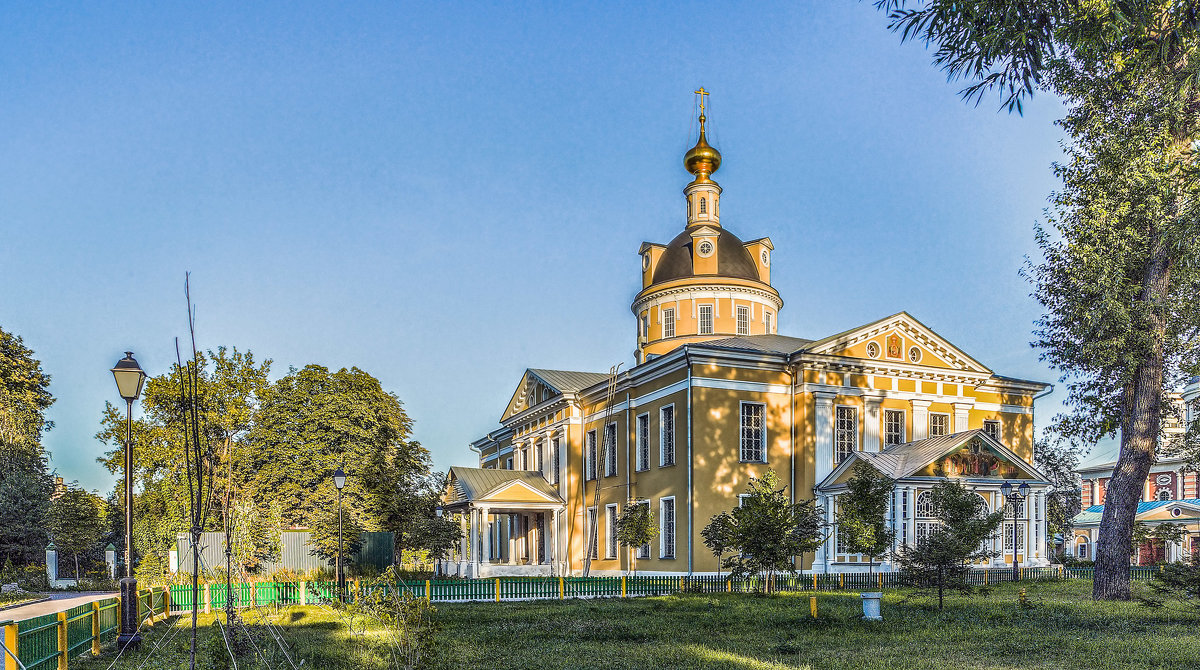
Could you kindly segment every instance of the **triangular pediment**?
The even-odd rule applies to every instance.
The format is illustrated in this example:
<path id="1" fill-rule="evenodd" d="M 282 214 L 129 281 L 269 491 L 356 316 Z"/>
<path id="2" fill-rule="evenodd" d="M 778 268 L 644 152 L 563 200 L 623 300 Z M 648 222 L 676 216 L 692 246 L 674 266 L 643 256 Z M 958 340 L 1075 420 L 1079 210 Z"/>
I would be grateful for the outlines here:
<path id="1" fill-rule="evenodd" d="M 554 397 L 562 394 L 559 390 L 551 385 L 531 370 L 526 370 L 519 384 L 513 394 L 501 418 L 501 422 L 515 415 Z"/>
<path id="2" fill-rule="evenodd" d="M 868 324 L 817 341 L 805 349 L 806 353 L 877 360 L 883 363 L 915 365 L 948 369 L 990 376 L 991 370 L 907 313 L 902 312 Z"/>
<path id="3" fill-rule="evenodd" d="M 556 498 L 536 489 L 523 481 L 515 480 L 503 484 L 491 490 L 479 497 L 477 501 L 492 502 L 560 502 Z"/>
<path id="4" fill-rule="evenodd" d="M 1194 500 L 1182 500 L 1178 501 L 1171 501 L 1147 510 L 1136 515 L 1136 520 L 1141 521 L 1179 522 L 1187 521 L 1193 522 L 1200 517 L 1200 505 Z"/>
<path id="5" fill-rule="evenodd" d="M 827 489 L 844 485 L 852 477 L 855 462 L 864 461 L 881 473 L 893 479 L 942 477 L 953 479 L 988 479 L 1014 481 L 1026 480 L 1044 482 L 1047 478 L 1032 465 L 981 430 L 977 429 L 946 436 L 942 436 L 890 447 L 882 452 L 856 452 L 844 461 L 819 484 L 818 489 Z"/>

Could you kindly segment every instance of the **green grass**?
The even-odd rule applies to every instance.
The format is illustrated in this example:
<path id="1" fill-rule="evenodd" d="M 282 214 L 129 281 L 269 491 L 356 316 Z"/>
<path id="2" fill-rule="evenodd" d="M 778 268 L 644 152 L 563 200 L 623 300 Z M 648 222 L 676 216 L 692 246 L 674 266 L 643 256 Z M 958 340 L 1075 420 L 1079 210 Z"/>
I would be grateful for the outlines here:
<path id="1" fill-rule="evenodd" d="M 15 606 L 21 603 L 37 600 L 44 597 L 38 594 L 33 594 L 22 592 L 9 592 L 7 593 L 0 593 L 0 607 L 6 607 Z"/>
<path id="2" fill-rule="evenodd" d="M 1200 657 L 1200 617 L 1149 609 L 1136 603 L 1095 603 L 1090 600 L 1090 581 L 1025 584 L 1032 608 L 1021 608 L 1016 587 L 1005 585 L 982 595 L 948 597 L 945 611 L 938 613 L 934 599 L 909 592 L 885 592 L 883 605 L 884 622 L 862 622 L 858 593 L 818 593 L 819 618 L 809 617 L 808 594 L 754 595 L 686 595 L 636 599 L 513 603 L 437 604 L 438 647 L 431 667 L 442 668 L 691 668 L 765 669 L 786 668 L 926 668 L 944 670 L 955 668 L 1196 668 Z M 276 617 L 307 668 L 388 668 L 379 633 L 368 628 L 364 634 L 352 635 L 339 615 L 326 608 L 285 609 Z M 185 658 L 185 630 L 163 647 L 147 668 L 177 668 Z M 197 665 L 220 668 L 220 639 L 207 627 L 201 645 L 207 663 Z M 106 668 L 113 655 L 108 653 L 78 668 Z M 147 638 L 147 649 L 168 632 L 162 623 Z M 138 667 L 144 650 L 116 667 Z"/>

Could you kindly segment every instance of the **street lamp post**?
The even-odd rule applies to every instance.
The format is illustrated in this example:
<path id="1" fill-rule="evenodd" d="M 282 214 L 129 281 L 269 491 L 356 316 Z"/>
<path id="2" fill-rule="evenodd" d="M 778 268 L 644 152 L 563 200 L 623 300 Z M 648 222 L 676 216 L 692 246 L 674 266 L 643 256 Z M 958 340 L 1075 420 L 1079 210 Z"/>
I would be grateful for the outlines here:
<path id="1" fill-rule="evenodd" d="M 1001 487 L 1001 491 L 1004 496 L 1007 503 L 1011 502 L 1013 510 L 1013 531 L 1012 535 L 1013 557 L 1012 569 L 1013 571 L 1013 581 L 1019 581 L 1020 577 L 1017 536 L 1018 505 L 1028 497 L 1029 487 L 1027 483 L 1022 482 L 1017 490 L 1017 494 L 1013 494 L 1013 487 L 1011 483 L 1006 481 Z"/>
<path id="2" fill-rule="evenodd" d="M 333 476 L 335 486 L 337 490 L 338 522 L 338 539 L 339 543 L 336 561 L 336 577 L 339 600 L 343 600 L 345 592 L 342 568 L 343 536 L 341 493 L 346 481 L 346 475 L 340 465 Z"/>
<path id="3" fill-rule="evenodd" d="M 119 393 L 127 403 L 127 430 L 124 454 L 125 504 L 125 575 L 120 581 L 121 605 L 121 628 L 118 640 L 119 648 L 138 647 L 142 639 L 138 631 L 137 582 L 132 573 L 132 541 L 133 497 L 132 474 L 133 465 L 132 450 L 132 405 L 139 397 L 146 375 L 133 357 L 132 352 L 127 352 L 125 357 L 119 361 L 111 371 L 117 384 Z"/>

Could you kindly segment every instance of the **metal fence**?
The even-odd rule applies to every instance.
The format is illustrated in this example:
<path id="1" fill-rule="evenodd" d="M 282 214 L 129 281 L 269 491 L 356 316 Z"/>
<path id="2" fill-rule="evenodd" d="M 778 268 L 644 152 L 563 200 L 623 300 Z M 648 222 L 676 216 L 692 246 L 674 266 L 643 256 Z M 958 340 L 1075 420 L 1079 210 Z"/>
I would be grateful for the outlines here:
<path id="1" fill-rule="evenodd" d="M 738 593 L 756 591 L 798 591 L 879 590 L 903 586 L 901 573 L 800 573 L 745 580 L 715 575 L 678 576 L 644 575 L 605 577 L 516 577 L 481 579 L 411 580 L 394 582 L 349 580 L 342 598 L 352 603 L 373 594 L 400 592 L 437 602 L 468 602 L 652 596 L 684 592 L 707 593 Z M 19 621 L 0 622 L 4 646 L 13 651 L 27 670 L 65 669 L 70 658 L 89 650 L 94 654 L 116 638 L 119 627 L 119 598 L 109 598 L 60 612 Z M 334 581 L 238 583 L 227 590 L 223 583 L 202 584 L 195 602 L 190 584 L 143 590 L 138 593 L 139 621 L 149 623 L 172 614 L 220 610 L 230 603 L 237 608 L 323 604 L 336 600 L 339 592 Z M 1094 569 L 1054 567 L 1019 569 L 1019 580 L 1053 580 L 1092 579 Z M 1014 581 L 1011 568 L 970 570 L 968 582 L 982 586 Z M 1151 580 L 1161 567 L 1131 567 L 1131 578 L 1136 581 Z M 17 665 L 6 654 L 0 668 L 17 670 Z"/>
<path id="2" fill-rule="evenodd" d="M 88 651 L 98 655 L 102 646 L 110 643 L 116 638 L 119 628 L 120 598 L 108 598 L 74 607 L 65 611 L 22 620 L 1 622 L 4 646 L 20 660 L 20 665 L 27 670 L 65 669 L 69 659 Z M 166 589 L 159 588 L 139 591 L 139 622 L 152 624 L 156 618 L 165 618 L 170 608 L 169 595 Z M 15 670 L 19 667 L 10 654 L 0 651 L 0 668 Z"/>

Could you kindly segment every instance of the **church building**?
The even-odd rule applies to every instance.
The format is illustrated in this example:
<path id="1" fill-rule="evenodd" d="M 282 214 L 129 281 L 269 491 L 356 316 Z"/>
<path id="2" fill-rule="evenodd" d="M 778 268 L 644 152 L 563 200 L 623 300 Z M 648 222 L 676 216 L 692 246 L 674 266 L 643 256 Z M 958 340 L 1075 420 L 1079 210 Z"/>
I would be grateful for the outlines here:
<path id="1" fill-rule="evenodd" d="M 817 498 L 829 523 L 829 538 L 818 552 L 797 558 L 797 568 L 822 572 L 866 571 L 866 557 L 846 553 L 836 534 L 836 504 L 855 461 L 861 459 L 897 481 L 888 517 L 902 543 L 913 544 L 935 524 L 928 490 L 946 476 L 963 480 L 990 511 L 1006 504 L 1000 485 L 1027 483 L 1029 492 L 993 543 L 996 564 L 1046 565 L 1048 560 L 1040 538 L 1045 536 L 1045 478 L 1032 465 L 1034 401 L 1049 385 L 1001 376 L 904 311 L 815 340 L 777 332 L 784 301 L 770 281 L 773 263 L 790 259 L 765 236 L 745 241 L 722 223 L 721 188 L 713 178 L 723 157 L 705 138 L 704 89 L 700 89 L 699 139 L 682 160 L 692 179 L 683 189 L 682 230 L 666 244 L 644 241 L 639 250 L 641 288 L 631 304 L 636 329 L 635 366 L 618 372 L 526 369 L 501 415 L 499 427 L 470 444 L 479 457 L 475 467 L 451 467 L 442 511 L 459 516 L 466 536 L 450 571 L 465 576 L 619 574 L 635 568 L 640 574 L 715 574 L 718 562 L 703 544 L 701 532 L 713 516 L 736 507 L 749 479 L 773 470 L 793 500 Z M 655 542 L 628 550 L 616 541 L 616 520 L 625 505 L 648 505 L 660 531 Z"/>

